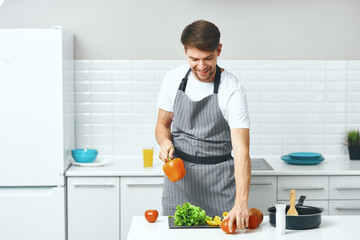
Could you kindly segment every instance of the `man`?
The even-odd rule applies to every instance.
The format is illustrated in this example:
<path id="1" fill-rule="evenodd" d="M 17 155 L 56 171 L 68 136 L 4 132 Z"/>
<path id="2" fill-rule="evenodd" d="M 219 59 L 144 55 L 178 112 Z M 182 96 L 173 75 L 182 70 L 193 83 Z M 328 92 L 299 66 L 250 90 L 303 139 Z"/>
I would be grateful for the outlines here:
<path id="1" fill-rule="evenodd" d="M 200 207 L 210 216 L 222 216 L 222 212 L 229 211 L 229 227 L 234 221 L 238 230 L 248 226 L 248 198 L 251 173 L 251 164 L 249 154 L 249 119 L 244 88 L 234 75 L 217 66 L 217 59 L 220 55 L 222 47 L 219 29 L 213 24 L 207 21 L 201 20 L 192 23 L 183 30 L 181 41 L 184 47 L 184 51 L 190 66 L 179 67 L 168 72 L 165 76 L 158 100 L 159 110 L 155 134 L 160 147 L 159 157 L 162 161 L 167 162 L 167 156 L 183 158 L 186 171 L 185 178 L 174 183 L 165 177 L 163 196 L 163 215 L 173 215 L 177 206 L 187 202 Z M 233 148 L 234 158 L 230 155 Z"/>

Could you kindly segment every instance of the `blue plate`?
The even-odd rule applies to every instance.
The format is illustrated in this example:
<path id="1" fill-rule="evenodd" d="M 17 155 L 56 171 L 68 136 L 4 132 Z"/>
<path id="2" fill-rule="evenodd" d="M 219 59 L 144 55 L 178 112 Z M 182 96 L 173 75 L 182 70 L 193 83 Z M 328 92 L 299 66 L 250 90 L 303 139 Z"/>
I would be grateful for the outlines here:
<path id="1" fill-rule="evenodd" d="M 300 165 L 314 165 L 318 164 L 324 160 L 326 159 L 323 157 L 318 158 L 320 159 L 312 160 L 304 160 L 294 159 L 292 158 L 288 155 L 284 155 L 280 158 L 284 161 L 289 164 Z"/>
<path id="2" fill-rule="evenodd" d="M 319 159 L 323 158 L 323 156 L 310 158 L 311 157 L 306 158 L 302 158 L 292 157 L 289 155 L 288 155 L 290 159 L 302 161 L 312 161 L 321 160 Z"/>
<path id="3" fill-rule="evenodd" d="M 289 156 L 290 157 L 293 159 L 311 159 L 315 160 L 316 159 L 320 159 L 322 156 L 323 155 L 319 153 L 309 152 L 296 152 L 294 153 L 290 153 Z"/>

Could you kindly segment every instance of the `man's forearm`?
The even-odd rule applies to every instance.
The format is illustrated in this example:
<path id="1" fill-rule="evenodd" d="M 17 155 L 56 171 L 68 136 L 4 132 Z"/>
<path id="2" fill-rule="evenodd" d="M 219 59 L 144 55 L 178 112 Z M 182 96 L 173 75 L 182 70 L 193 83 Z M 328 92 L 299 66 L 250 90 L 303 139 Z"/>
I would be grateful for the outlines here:
<path id="1" fill-rule="evenodd" d="M 249 147 L 250 143 L 249 130 L 247 129 L 231 129 L 231 135 L 234 153 L 234 172 L 236 184 L 236 189 L 235 204 L 241 205 L 245 204 L 247 208 L 249 192 L 251 176 L 251 163 L 249 153 Z"/>
<path id="2" fill-rule="evenodd" d="M 155 132 L 156 139 L 159 145 L 163 144 L 165 142 L 171 142 L 172 140 L 170 129 L 162 125 L 158 124 L 156 127 Z"/>
<path id="3" fill-rule="evenodd" d="M 164 110 L 160 109 L 159 110 L 158 115 L 158 119 L 156 124 L 155 133 L 156 139 L 159 145 L 164 144 L 162 143 L 170 142 L 171 144 L 172 139 L 171 130 L 171 126 L 173 114 L 172 112 L 168 112 Z"/>
<path id="4" fill-rule="evenodd" d="M 166 110 L 159 109 L 158 118 L 155 131 L 156 140 L 160 146 L 160 148 L 159 157 L 162 161 L 167 162 L 168 156 L 173 157 L 174 148 L 172 144 L 171 126 L 172 122 L 173 114 L 174 113 L 165 111 Z"/>
<path id="5" fill-rule="evenodd" d="M 240 153 L 235 153 L 234 156 L 234 172 L 236 184 L 236 189 L 235 204 L 239 204 L 241 205 L 245 204 L 247 207 L 248 203 L 248 200 L 250 184 L 251 176 L 251 163 L 250 158 L 248 154 Z"/>

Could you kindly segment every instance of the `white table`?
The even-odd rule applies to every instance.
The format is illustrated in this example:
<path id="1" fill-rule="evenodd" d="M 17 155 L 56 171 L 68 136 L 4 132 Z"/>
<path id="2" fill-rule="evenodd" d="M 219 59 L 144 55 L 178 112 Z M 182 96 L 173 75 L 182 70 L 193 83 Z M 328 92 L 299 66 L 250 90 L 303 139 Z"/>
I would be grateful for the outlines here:
<path id="1" fill-rule="evenodd" d="M 238 239 L 246 240 L 247 239 L 272 240 L 276 239 L 297 240 L 321 240 L 342 239 L 351 240 L 359 239 L 360 216 L 322 216 L 322 223 L 318 228 L 307 230 L 287 230 L 285 235 L 276 235 L 276 229 L 269 224 L 268 216 L 264 217 L 263 223 L 256 228 L 251 230 L 237 231 L 233 234 L 226 234 L 220 229 L 168 229 L 168 219 L 164 216 L 159 217 L 155 223 L 148 223 L 144 216 L 134 216 L 132 221 L 127 240 L 137 240 L 141 239 L 152 240 L 180 240 L 203 239 L 215 239 L 219 240 Z"/>

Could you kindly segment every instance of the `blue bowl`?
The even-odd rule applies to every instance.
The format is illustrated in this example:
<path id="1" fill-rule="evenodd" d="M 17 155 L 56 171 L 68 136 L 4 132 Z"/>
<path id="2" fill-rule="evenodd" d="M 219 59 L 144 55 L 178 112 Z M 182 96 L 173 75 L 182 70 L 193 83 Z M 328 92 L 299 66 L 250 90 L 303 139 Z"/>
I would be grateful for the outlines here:
<path id="1" fill-rule="evenodd" d="M 75 161 L 79 163 L 92 163 L 95 161 L 98 154 L 98 151 L 94 149 L 73 149 L 72 152 L 72 156 Z"/>

